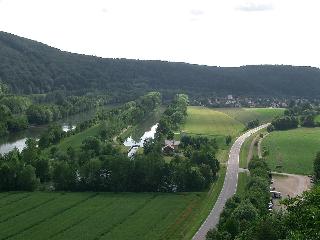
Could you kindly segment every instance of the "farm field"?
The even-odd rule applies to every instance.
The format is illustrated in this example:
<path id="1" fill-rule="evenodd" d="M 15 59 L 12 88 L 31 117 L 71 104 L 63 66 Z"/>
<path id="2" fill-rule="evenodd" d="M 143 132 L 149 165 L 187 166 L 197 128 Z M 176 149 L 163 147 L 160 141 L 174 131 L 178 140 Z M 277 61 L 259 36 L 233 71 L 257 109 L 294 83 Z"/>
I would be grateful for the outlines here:
<path id="1" fill-rule="evenodd" d="M 273 132 L 267 136 L 265 138 L 262 142 L 262 148 L 266 148 L 269 152 L 269 154 L 266 158 L 269 165 L 272 171 L 299 174 L 305 175 L 312 174 L 313 170 L 313 161 L 317 152 L 320 151 L 320 128 L 299 128 L 294 130 L 284 131 L 279 131 Z"/>
<path id="2" fill-rule="evenodd" d="M 220 189 L 215 187 L 209 192 L 171 194 L 149 193 L 79 193 L 60 193 L 38 192 L 32 193 L 18 192 L 0 193 L 0 239 L 22 239 L 26 240 L 47 239 L 184 239 L 187 235 L 189 239 L 196 230 L 208 208 L 214 203 L 207 201 L 209 196 L 217 198 L 223 183 L 224 174 L 217 183 L 221 185 Z M 196 229 L 189 229 L 194 225 Z"/>
<path id="3" fill-rule="evenodd" d="M 246 125 L 249 121 L 257 119 L 262 123 L 266 123 L 272 121 L 274 117 L 283 115 L 285 109 L 281 108 L 224 108 L 220 109 L 216 109 L 228 115 L 238 121 Z"/>
<path id="4" fill-rule="evenodd" d="M 189 106 L 187 112 L 188 116 L 186 122 L 182 127 L 182 131 L 188 134 L 198 134 L 210 136 L 225 136 L 230 135 L 234 137 L 238 135 L 244 128 L 244 125 L 227 114 L 216 110 L 203 107 L 193 106 Z"/>

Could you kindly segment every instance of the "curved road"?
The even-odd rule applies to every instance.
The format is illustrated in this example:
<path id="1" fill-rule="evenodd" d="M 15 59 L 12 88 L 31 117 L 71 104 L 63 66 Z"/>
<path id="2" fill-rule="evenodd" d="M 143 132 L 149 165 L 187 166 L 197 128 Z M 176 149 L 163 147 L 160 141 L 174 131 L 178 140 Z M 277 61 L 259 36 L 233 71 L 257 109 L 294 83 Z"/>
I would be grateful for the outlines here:
<path id="1" fill-rule="evenodd" d="M 239 156 L 241 147 L 245 140 L 253 134 L 262 129 L 267 127 L 270 124 L 268 123 L 255 128 L 248 131 L 239 137 L 234 143 L 230 150 L 226 174 L 223 187 L 215 204 L 209 215 L 195 235 L 194 234 L 193 240 L 204 240 L 208 231 L 213 228 L 217 225 L 219 221 L 219 217 L 222 212 L 225 205 L 226 201 L 234 195 L 237 189 L 238 176 L 239 166 Z"/>

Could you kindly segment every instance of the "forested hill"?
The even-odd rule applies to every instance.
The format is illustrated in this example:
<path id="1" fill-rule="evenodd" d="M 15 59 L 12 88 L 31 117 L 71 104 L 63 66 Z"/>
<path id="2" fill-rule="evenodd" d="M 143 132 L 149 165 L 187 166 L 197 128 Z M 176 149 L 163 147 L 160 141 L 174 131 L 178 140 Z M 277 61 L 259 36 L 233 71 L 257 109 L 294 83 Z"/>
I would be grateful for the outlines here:
<path id="1" fill-rule="evenodd" d="M 14 92 L 27 94 L 32 93 L 43 93 L 61 89 L 77 91 L 105 90 L 119 97 L 125 94 L 140 94 L 153 90 L 161 91 L 165 95 L 172 94 L 176 92 L 186 92 L 192 96 L 199 95 L 210 95 L 214 94 L 221 95 L 230 94 L 241 95 L 272 96 L 320 96 L 320 72 L 319 68 L 284 66 L 272 66 L 268 65 L 236 67 L 231 68 L 202 66 L 183 63 L 175 63 L 159 61 L 145 61 L 121 59 L 107 59 L 64 52 L 41 43 L 3 32 L 0 32 L 0 79 L 9 85 Z"/>

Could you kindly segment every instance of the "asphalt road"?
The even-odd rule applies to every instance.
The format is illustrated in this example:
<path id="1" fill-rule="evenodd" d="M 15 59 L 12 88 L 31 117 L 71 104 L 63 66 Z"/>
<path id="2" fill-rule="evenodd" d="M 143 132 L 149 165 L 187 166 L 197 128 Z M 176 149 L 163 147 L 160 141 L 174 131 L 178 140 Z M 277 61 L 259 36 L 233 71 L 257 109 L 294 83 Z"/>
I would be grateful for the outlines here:
<path id="1" fill-rule="evenodd" d="M 193 240 L 204 240 L 206 235 L 209 230 L 213 228 L 217 225 L 219 221 L 219 217 L 222 212 L 225 205 L 226 201 L 234 195 L 237 189 L 238 176 L 239 166 L 239 156 L 241 147 L 245 140 L 253 134 L 262 129 L 267 127 L 270 124 L 265 124 L 253 129 L 248 131 L 239 137 L 234 143 L 230 150 L 229 157 L 227 165 L 227 170 L 224 182 L 223 187 L 215 204 L 213 208 L 207 218 L 203 223 L 195 235 L 194 234 Z"/>

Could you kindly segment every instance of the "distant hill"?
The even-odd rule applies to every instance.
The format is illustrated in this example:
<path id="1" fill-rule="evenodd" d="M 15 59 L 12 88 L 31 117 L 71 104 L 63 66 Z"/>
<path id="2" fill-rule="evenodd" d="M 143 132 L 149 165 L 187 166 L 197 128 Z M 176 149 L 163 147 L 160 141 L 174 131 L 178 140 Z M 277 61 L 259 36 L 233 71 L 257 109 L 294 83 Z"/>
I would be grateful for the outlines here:
<path id="1" fill-rule="evenodd" d="M 0 79 L 11 86 L 13 92 L 26 94 L 35 93 L 43 93 L 63 89 L 82 92 L 96 90 L 109 92 L 118 97 L 125 94 L 141 94 L 147 91 L 154 90 L 160 91 L 165 95 L 170 95 L 176 92 L 185 92 L 193 96 L 224 95 L 228 94 L 252 96 L 306 96 L 313 97 L 320 96 L 320 69 L 311 67 L 277 66 L 268 65 L 235 67 L 215 67 L 159 61 L 146 61 L 122 59 L 108 59 L 64 52 L 41 43 L 23 38 L 4 32 L 0 32 Z"/>

